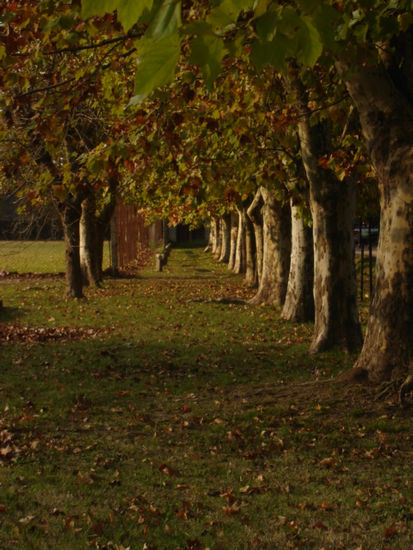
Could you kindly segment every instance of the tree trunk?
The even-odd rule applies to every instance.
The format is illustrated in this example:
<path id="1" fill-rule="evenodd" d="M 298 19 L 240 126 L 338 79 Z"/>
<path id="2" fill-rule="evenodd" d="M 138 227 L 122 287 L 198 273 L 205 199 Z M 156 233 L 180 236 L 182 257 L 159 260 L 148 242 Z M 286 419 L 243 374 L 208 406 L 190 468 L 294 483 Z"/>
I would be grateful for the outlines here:
<path id="1" fill-rule="evenodd" d="M 219 259 L 221 253 L 222 245 L 222 235 L 221 220 L 218 216 L 215 220 L 216 232 L 216 246 L 214 254 L 214 258 Z"/>
<path id="2" fill-rule="evenodd" d="M 96 215 L 96 203 L 94 193 L 90 192 L 83 201 L 81 207 L 81 213 L 79 233 L 80 243 L 80 262 L 83 280 L 84 285 L 91 285 L 95 287 L 99 285 L 99 268 L 97 254 L 97 238 Z"/>
<path id="3" fill-rule="evenodd" d="M 233 270 L 235 274 L 245 273 L 245 218 L 243 215 L 243 207 L 239 208 L 237 207 L 238 216 L 238 220 L 237 241 L 236 246 L 234 266 Z"/>
<path id="4" fill-rule="evenodd" d="M 314 318 L 313 277 L 314 273 L 312 228 L 306 225 L 302 217 L 298 212 L 298 208 L 294 203 L 293 199 L 290 199 L 291 211 L 291 254 L 290 269 L 286 297 L 281 317 L 286 320 L 297 322 L 303 322 L 312 321 Z"/>
<path id="5" fill-rule="evenodd" d="M 263 202 L 262 212 L 263 220 L 263 265 L 262 274 L 257 293 L 250 301 L 251 304 L 259 304 L 263 303 L 270 304 L 281 307 L 284 302 L 287 286 L 290 260 L 291 240 L 290 217 L 289 206 L 284 206 L 280 201 L 276 199 L 274 191 L 261 187 L 260 191 Z"/>
<path id="6" fill-rule="evenodd" d="M 81 198 L 77 196 L 68 199 L 61 205 L 59 209 L 64 231 L 64 236 L 66 252 L 66 292 L 67 296 L 75 298 L 83 298 L 82 286 L 82 274 L 80 265 L 79 242 L 79 224 L 81 213 Z"/>
<path id="7" fill-rule="evenodd" d="M 262 277 L 263 257 L 263 230 L 262 209 L 263 203 L 260 189 L 258 189 L 252 202 L 247 211 L 247 215 L 252 222 L 255 236 L 256 258 L 256 281 L 258 285 Z"/>
<path id="8" fill-rule="evenodd" d="M 103 279 L 103 267 L 104 245 L 106 232 L 107 228 L 97 222 L 96 227 L 96 249 L 95 253 L 96 257 L 97 273 L 99 284 Z"/>
<path id="9" fill-rule="evenodd" d="M 413 147 L 413 96 L 411 56 L 403 50 L 403 41 L 413 42 L 412 37 L 401 35 L 393 46 L 394 58 L 388 63 L 375 66 L 361 63 L 349 71 L 345 65 L 340 65 L 348 90 L 358 109 L 363 133 L 378 180 L 381 211 L 380 234 L 377 252 L 374 297 L 371 304 L 364 346 L 355 366 L 366 371 L 371 381 L 376 382 L 405 374 L 413 358 Z M 363 52 L 359 59 L 363 62 Z"/>
<path id="10" fill-rule="evenodd" d="M 332 170 L 319 166 L 318 159 L 329 152 L 328 129 L 324 124 L 311 125 L 306 91 L 300 80 L 296 78 L 293 83 L 300 112 L 298 128 L 302 158 L 310 187 L 310 205 L 313 222 L 314 260 L 314 289 L 315 327 L 310 352 L 315 353 L 337 346 L 352 350 L 358 349 L 362 343 L 362 337 L 357 308 L 357 291 L 353 255 L 354 244 L 353 239 L 353 225 L 355 206 L 355 182 L 349 177 L 340 182 Z"/>
<path id="11" fill-rule="evenodd" d="M 230 251 L 228 265 L 228 269 L 233 270 L 235 264 L 236 250 L 238 230 L 238 212 L 231 212 L 231 220 L 230 243 Z"/>
<path id="12" fill-rule="evenodd" d="M 210 224 L 208 234 L 208 240 L 207 244 L 204 249 L 204 252 L 210 252 L 212 248 L 212 225 L 210 221 Z"/>
<path id="13" fill-rule="evenodd" d="M 98 277 L 98 281 L 101 282 L 103 278 L 103 253 L 105 236 L 110 226 L 112 218 L 114 214 L 116 205 L 116 195 L 118 182 L 117 179 L 112 178 L 109 183 L 110 193 L 110 199 L 104 206 L 96 218 L 96 258 Z"/>
<path id="14" fill-rule="evenodd" d="M 230 243 L 231 221 L 231 214 L 225 214 L 221 219 L 221 234 L 222 236 L 221 253 L 219 258 L 219 262 L 226 263 L 229 261 L 230 249 Z"/>
<path id="15" fill-rule="evenodd" d="M 257 282 L 256 257 L 256 247 L 255 242 L 254 229 L 253 224 L 248 215 L 246 209 L 244 209 L 243 214 L 245 226 L 245 249 L 246 253 L 245 260 L 246 267 L 245 276 L 245 283 L 250 287 L 256 286 Z"/>
<path id="16" fill-rule="evenodd" d="M 215 254 L 217 249 L 218 243 L 218 218 L 214 216 L 215 217 L 211 217 L 211 224 L 210 228 L 211 236 L 211 252 L 214 256 Z"/>

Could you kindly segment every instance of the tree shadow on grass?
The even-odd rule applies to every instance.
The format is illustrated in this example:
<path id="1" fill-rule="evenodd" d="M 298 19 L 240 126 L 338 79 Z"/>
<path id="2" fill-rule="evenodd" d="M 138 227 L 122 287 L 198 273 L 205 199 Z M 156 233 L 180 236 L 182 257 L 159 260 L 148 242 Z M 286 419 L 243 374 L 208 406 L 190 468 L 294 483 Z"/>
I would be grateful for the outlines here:
<path id="1" fill-rule="evenodd" d="M 20 318 L 27 314 L 26 310 L 22 309 L 23 308 L 8 307 L 3 305 L 3 306 L 0 310 L 0 322 L 10 322 Z"/>

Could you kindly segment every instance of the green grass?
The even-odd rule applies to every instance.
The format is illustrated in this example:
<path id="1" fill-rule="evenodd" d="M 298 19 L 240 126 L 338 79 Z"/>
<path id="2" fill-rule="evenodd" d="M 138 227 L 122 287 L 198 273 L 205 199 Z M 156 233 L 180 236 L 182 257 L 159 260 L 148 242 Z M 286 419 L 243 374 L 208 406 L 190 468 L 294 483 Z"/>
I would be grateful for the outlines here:
<path id="1" fill-rule="evenodd" d="M 0 241 L 0 271 L 3 270 L 10 272 L 26 273 L 30 272 L 35 273 L 60 273 L 65 271 L 65 249 L 63 241 Z M 103 268 L 106 269 L 109 265 L 109 245 L 105 242 Z"/>
<path id="2" fill-rule="evenodd" d="M 163 273 L 154 272 L 154 262 L 133 279 L 107 279 L 100 290 L 87 289 L 85 300 L 65 301 L 63 280 L 3 279 L 0 293 L 6 308 L 2 315 L 11 341 L 2 345 L 0 391 L 0 549 L 158 548 L 163 549 L 282 549 L 286 548 L 405 549 L 413 547 L 412 525 L 413 515 L 411 411 L 401 412 L 393 400 L 373 401 L 371 389 L 358 386 L 344 388 L 330 379 L 351 365 L 354 358 L 337 352 L 308 356 L 312 326 L 283 322 L 273 308 L 204 301 L 221 297 L 248 298 L 255 291 L 245 288 L 241 279 L 198 249 L 173 249 Z"/>

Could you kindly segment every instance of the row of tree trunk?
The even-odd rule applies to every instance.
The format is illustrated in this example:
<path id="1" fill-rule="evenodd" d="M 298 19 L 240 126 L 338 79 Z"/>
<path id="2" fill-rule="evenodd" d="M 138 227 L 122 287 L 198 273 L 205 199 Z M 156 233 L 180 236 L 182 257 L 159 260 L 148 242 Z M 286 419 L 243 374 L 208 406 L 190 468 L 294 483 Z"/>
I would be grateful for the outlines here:
<path id="1" fill-rule="evenodd" d="M 304 150 L 309 151 L 307 158 L 303 153 L 304 165 L 309 185 L 308 197 L 312 218 L 312 228 L 304 221 L 300 207 L 293 199 L 280 198 L 276 189 L 260 187 L 254 197 L 238 206 L 236 210 L 219 218 L 213 218 L 211 223 L 210 250 L 220 262 L 228 262 L 228 267 L 236 273 L 244 273 L 246 284 L 258 287 L 255 296 L 250 300 L 250 304 L 270 304 L 279 308 L 283 319 L 296 322 L 314 321 L 314 333 L 310 351 L 314 353 L 338 346 L 352 351 L 362 346 L 362 336 L 357 307 L 356 277 L 354 263 L 353 219 L 355 210 L 355 186 L 352 180 L 340 182 L 327 170 L 322 171 L 312 159 L 321 156 L 317 148 L 317 132 L 308 125 L 303 125 L 301 138 Z"/>
<path id="2" fill-rule="evenodd" d="M 312 231 L 299 219 L 294 204 L 290 204 L 291 224 L 287 223 L 286 206 L 278 201 L 273 191 L 261 187 L 250 204 L 248 214 L 254 228 L 255 242 L 255 275 L 259 288 L 252 303 L 268 302 L 282 307 L 282 317 L 298 321 L 310 319 L 314 311 L 314 334 L 310 351 L 317 352 L 336 345 L 352 350 L 362 347 L 353 374 L 364 375 L 373 383 L 405 375 L 413 365 L 413 89 L 411 55 L 413 44 L 413 25 L 386 44 L 380 44 L 380 63 L 371 63 L 371 52 L 367 46 L 358 46 L 358 63 L 351 63 L 344 56 L 336 64 L 358 113 L 364 139 L 377 178 L 380 197 L 380 232 L 377 253 L 375 282 L 364 343 L 362 337 L 357 309 L 352 228 L 355 202 L 355 183 L 350 176 L 339 182 L 334 173 L 317 162 L 328 150 L 328 129 L 325 124 L 311 125 L 306 91 L 292 66 L 288 84 L 295 95 L 299 114 L 297 121 L 301 157 L 308 184 L 308 199 L 312 220 Z M 291 229 L 291 252 L 287 253 Z M 244 217 L 240 207 L 239 218 Z"/>
<path id="3" fill-rule="evenodd" d="M 244 216 L 245 206 L 238 208 L 238 228 L 244 231 L 249 217 L 253 225 L 255 238 L 255 275 L 259 288 L 251 303 L 272 303 L 282 308 L 282 316 L 287 319 L 308 320 L 314 310 L 314 334 L 310 350 L 316 352 L 335 346 L 353 350 L 362 347 L 353 374 L 363 375 L 374 383 L 405 375 L 413 366 L 413 78 L 412 54 L 413 48 L 413 24 L 409 26 L 386 43 L 379 42 L 376 52 L 366 42 L 350 49 L 350 53 L 343 49 L 336 66 L 358 113 L 365 144 L 377 179 L 380 198 L 380 232 L 377 253 L 375 283 L 364 342 L 362 338 L 357 308 L 354 261 L 353 224 L 356 182 L 348 175 L 340 182 L 332 170 L 317 161 L 332 150 L 327 120 L 316 124 L 311 121 L 307 93 L 294 66 L 290 67 L 287 83 L 295 97 L 298 114 L 297 125 L 302 163 L 308 184 L 308 203 L 312 219 L 312 231 L 305 227 L 291 203 L 289 222 L 286 206 L 271 189 L 260 188 L 248 208 L 248 219 Z M 244 249 L 246 259 L 252 248 L 245 239 Z M 406 391 L 406 382 L 401 386 Z M 378 53 L 380 62 L 374 57 Z"/>
<path id="4" fill-rule="evenodd" d="M 110 181 L 110 200 L 98 210 L 96 204 L 96 196 L 92 189 L 82 190 L 68 197 L 58 205 L 59 212 L 63 227 L 66 253 L 66 294 L 72 298 L 83 298 L 83 286 L 99 286 L 102 280 L 103 251 L 105 235 L 110 223 L 115 207 L 115 195 L 116 181 Z"/>

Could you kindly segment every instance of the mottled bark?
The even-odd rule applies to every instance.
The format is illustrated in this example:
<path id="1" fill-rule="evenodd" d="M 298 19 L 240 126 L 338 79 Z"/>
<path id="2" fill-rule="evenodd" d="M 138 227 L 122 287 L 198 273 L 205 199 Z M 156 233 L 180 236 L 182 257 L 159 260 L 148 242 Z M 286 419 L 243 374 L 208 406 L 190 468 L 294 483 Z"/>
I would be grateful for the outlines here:
<path id="1" fill-rule="evenodd" d="M 81 207 L 82 214 L 80 220 L 80 260 L 84 285 L 89 284 L 96 287 L 102 281 L 103 275 L 102 265 L 103 263 L 103 251 L 105 234 L 108 228 L 115 209 L 116 197 L 117 180 L 111 179 L 109 183 L 110 194 L 105 203 L 101 208 L 99 212 L 96 211 L 96 200 L 94 190 L 90 189 L 83 201 Z"/>
<path id="2" fill-rule="evenodd" d="M 246 209 L 243 209 L 243 214 L 245 226 L 245 283 L 249 286 L 256 286 L 257 282 L 256 257 L 256 249 L 254 232 L 254 228 L 252 222 L 247 214 Z"/>
<path id="3" fill-rule="evenodd" d="M 221 221 L 219 217 L 218 217 L 216 218 L 215 219 L 215 233 L 216 237 L 215 238 L 216 240 L 215 251 L 213 252 L 214 258 L 219 259 L 221 253 L 222 245 L 222 234 Z"/>
<path id="4" fill-rule="evenodd" d="M 218 226 L 219 222 L 217 217 L 213 216 L 215 217 L 211 217 L 210 233 L 211 237 L 211 252 L 214 256 L 215 254 L 217 249 L 218 243 Z"/>
<path id="5" fill-rule="evenodd" d="M 97 253 L 97 238 L 96 215 L 96 203 L 94 193 L 90 192 L 83 201 L 81 207 L 81 214 L 79 232 L 79 242 L 80 246 L 79 251 L 81 268 L 84 285 L 98 286 L 100 278 L 99 275 L 99 269 Z"/>
<path id="6" fill-rule="evenodd" d="M 233 270 L 235 274 L 245 273 L 245 216 L 243 215 L 243 211 L 244 207 L 241 206 L 239 209 L 237 206 L 238 218 L 238 222 L 237 241 L 236 246 L 234 266 Z"/>
<path id="7" fill-rule="evenodd" d="M 284 302 L 287 286 L 290 260 L 291 240 L 290 215 L 289 205 L 283 205 L 276 197 L 274 191 L 261 187 L 260 191 L 263 202 L 262 212 L 263 220 L 263 263 L 262 274 L 257 293 L 250 301 L 251 304 L 257 304 L 264 303 L 271 304 L 281 307 Z"/>
<path id="8" fill-rule="evenodd" d="M 252 202 L 247 211 L 247 214 L 253 224 L 255 238 L 256 256 L 256 275 L 257 283 L 258 285 L 262 277 L 263 255 L 263 229 L 262 210 L 263 202 L 260 189 L 258 189 Z"/>
<path id="9" fill-rule="evenodd" d="M 411 64 L 412 34 L 408 33 L 397 38 L 388 50 L 389 56 L 384 63 L 373 66 L 363 62 L 364 53 L 360 51 L 360 65 L 348 67 L 342 63 L 339 67 L 343 74 L 348 90 L 358 109 L 364 137 L 378 179 L 381 211 L 380 234 L 377 252 L 374 298 L 371 304 L 366 334 L 363 348 L 355 366 L 367 371 L 370 380 L 376 382 L 406 373 L 413 359 L 413 139 L 413 72 Z"/>
<path id="10" fill-rule="evenodd" d="M 204 252 L 210 252 L 212 248 L 212 232 L 211 221 L 210 224 L 208 234 L 208 242 L 204 249 Z"/>
<path id="11" fill-rule="evenodd" d="M 300 114 L 298 126 L 302 159 L 310 187 L 310 205 L 313 222 L 314 260 L 314 294 L 315 322 L 314 333 L 310 351 L 314 353 L 338 346 L 350 350 L 358 349 L 362 343 L 362 337 L 357 308 L 356 282 L 353 255 L 354 244 L 352 231 L 355 206 L 355 182 L 349 177 L 340 182 L 334 172 L 319 165 L 318 159 L 330 151 L 329 129 L 326 124 L 311 125 L 306 92 L 301 82 L 297 77 L 293 82 Z"/>
<path id="12" fill-rule="evenodd" d="M 82 274 L 80 265 L 79 244 L 79 224 L 81 213 L 81 204 L 82 200 L 80 196 L 76 196 L 67 199 L 60 205 L 59 210 L 64 231 L 66 267 L 66 293 L 68 297 L 79 298 L 83 297 L 83 293 Z"/>
<path id="13" fill-rule="evenodd" d="M 291 210 L 291 253 L 290 268 L 288 280 L 287 292 L 281 317 L 286 320 L 297 322 L 303 322 L 314 320 L 313 273 L 314 264 L 312 228 L 307 225 L 298 211 L 298 207 L 294 203 L 293 199 L 290 200 Z"/>
<path id="14" fill-rule="evenodd" d="M 226 263 L 229 261 L 230 249 L 230 243 L 231 221 L 231 214 L 226 214 L 221 217 L 221 232 L 222 238 L 221 249 L 221 253 L 219 258 L 219 262 Z"/>
<path id="15" fill-rule="evenodd" d="M 238 230 L 238 212 L 231 212 L 231 219 L 230 242 L 230 249 L 228 265 L 228 269 L 233 270 L 234 268 L 235 262 L 236 250 Z"/>

